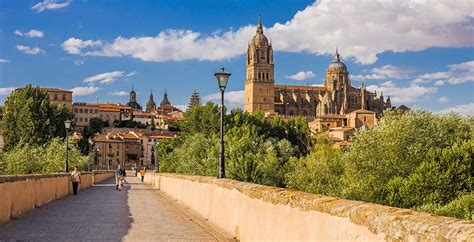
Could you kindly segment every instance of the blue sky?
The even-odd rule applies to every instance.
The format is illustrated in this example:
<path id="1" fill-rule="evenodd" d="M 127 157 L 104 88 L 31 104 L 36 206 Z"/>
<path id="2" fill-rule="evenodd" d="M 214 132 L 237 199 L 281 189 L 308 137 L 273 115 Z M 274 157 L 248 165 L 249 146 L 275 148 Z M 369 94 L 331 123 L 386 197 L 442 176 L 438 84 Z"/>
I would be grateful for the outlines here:
<path id="1" fill-rule="evenodd" d="M 162 1 L 141 0 L 131 1 L 80 0 L 56 1 L 43 0 L 15 1 L 0 0 L 0 103 L 12 89 L 29 83 L 47 87 L 56 87 L 75 90 L 74 102 L 127 102 L 130 89 L 134 86 L 141 104 L 145 104 L 152 89 L 155 96 L 155 101 L 160 103 L 165 87 L 172 103 L 177 106 L 186 105 L 191 92 L 196 89 L 206 101 L 216 99 L 218 90 L 213 74 L 222 66 L 232 73 L 227 92 L 228 105 L 242 108 L 245 73 L 245 53 L 248 42 L 254 34 L 258 15 L 261 14 L 266 36 L 271 40 L 275 50 L 275 69 L 276 83 L 283 84 L 315 85 L 323 82 L 325 69 L 330 62 L 336 45 L 349 70 L 353 86 L 359 86 L 363 80 L 370 90 L 383 91 L 386 98 L 390 94 L 393 104 L 421 107 L 436 112 L 454 111 L 474 115 L 474 4 L 468 0 L 446 1 L 399 1 L 392 3 L 373 1 L 322 1 L 318 2 L 301 0 L 226 1 L 208 0 L 202 1 L 184 0 Z"/>

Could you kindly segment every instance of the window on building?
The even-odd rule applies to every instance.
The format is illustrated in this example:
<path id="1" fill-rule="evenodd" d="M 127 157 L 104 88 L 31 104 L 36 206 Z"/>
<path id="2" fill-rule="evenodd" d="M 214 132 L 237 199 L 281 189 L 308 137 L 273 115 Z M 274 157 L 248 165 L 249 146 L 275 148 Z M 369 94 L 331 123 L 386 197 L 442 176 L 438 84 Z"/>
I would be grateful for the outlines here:
<path id="1" fill-rule="evenodd" d="M 84 109 L 84 113 L 89 113 L 89 109 Z"/>
<path id="2" fill-rule="evenodd" d="M 269 77 L 269 74 L 267 72 L 266 74 L 266 78 L 268 81 Z"/>
<path id="3" fill-rule="evenodd" d="M 367 122 L 367 117 L 364 116 L 363 118 L 364 122 Z"/>
<path id="4" fill-rule="evenodd" d="M 66 94 L 63 94 L 62 96 L 62 100 L 66 100 Z"/>
<path id="5" fill-rule="evenodd" d="M 78 109 L 76 107 L 74 110 L 74 113 L 78 113 Z"/>
<path id="6" fill-rule="evenodd" d="M 264 96 L 263 98 L 263 102 L 266 102 L 266 98 Z"/>
<path id="7" fill-rule="evenodd" d="M 83 122 L 83 118 L 79 118 L 79 122 Z"/>
<path id="8" fill-rule="evenodd" d="M 109 146 L 110 150 L 112 147 L 112 145 L 110 143 Z"/>
<path id="9" fill-rule="evenodd" d="M 261 73 L 259 71 L 258 75 L 258 79 L 261 79 Z"/>
<path id="10" fill-rule="evenodd" d="M 79 113 L 83 113 L 85 111 L 83 109 L 79 109 Z"/>
<path id="11" fill-rule="evenodd" d="M 58 100 L 58 95 L 56 94 L 54 94 L 54 100 Z"/>

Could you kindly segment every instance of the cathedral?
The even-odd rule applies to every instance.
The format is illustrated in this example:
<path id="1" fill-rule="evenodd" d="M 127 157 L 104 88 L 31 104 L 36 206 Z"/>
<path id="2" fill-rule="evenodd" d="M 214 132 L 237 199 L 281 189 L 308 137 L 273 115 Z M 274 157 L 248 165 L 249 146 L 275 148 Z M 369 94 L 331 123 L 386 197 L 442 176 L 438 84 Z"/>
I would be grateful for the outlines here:
<path id="1" fill-rule="evenodd" d="M 369 112 L 379 116 L 385 108 L 391 108 L 390 96 L 385 101 L 382 92 L 380 96 L 375 93 L 367 91 L 363 83 L 360 88 L 353 87 L 349 78 L 349 73 L 347 67 L 341 60 L 337 48 L 333 60 L 329 65 L 326 71 L 324 86 L 275 85 L 274 68 L 273 49 L 271 44 L 264 34 L 262 24 L 259 17 L 256 33 L 249 44 L 247 49 L 246 70 L 245 93 L 245 111 L 251 113 L 259 111 L 265 113 L 268 117 L 277 114 L 288 116 L 298 115 L 309 118 L 328 117 L 342 117 L 353 112 Z"/>

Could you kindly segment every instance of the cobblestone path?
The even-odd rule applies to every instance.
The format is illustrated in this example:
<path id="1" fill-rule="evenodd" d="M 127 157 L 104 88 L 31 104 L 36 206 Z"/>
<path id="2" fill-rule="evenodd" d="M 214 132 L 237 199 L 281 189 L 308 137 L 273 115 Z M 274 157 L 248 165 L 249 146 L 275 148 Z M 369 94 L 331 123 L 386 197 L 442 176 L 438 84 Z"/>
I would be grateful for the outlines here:
<path id="1" fill-rule="evenodd" d="M 191 215 L 173 201 L 148 185 L 142 184 L 136 177 L 128 177 L 123 191 L 115 191 L 114 179 L 109 179 L 89 189 L 80 191 L 77 196 L 70 196 L 50 203 L 40 208 L 35 209 L 25 215 L 0 226 L 0 241 L 32 240 L 55 241 L 88 240 L 99 241 L 115 241 L 119 240 L 130 241 L 163 241 L 190 240 L 209 241 L 222 239 L 219 234 L 196 218 Z"/>

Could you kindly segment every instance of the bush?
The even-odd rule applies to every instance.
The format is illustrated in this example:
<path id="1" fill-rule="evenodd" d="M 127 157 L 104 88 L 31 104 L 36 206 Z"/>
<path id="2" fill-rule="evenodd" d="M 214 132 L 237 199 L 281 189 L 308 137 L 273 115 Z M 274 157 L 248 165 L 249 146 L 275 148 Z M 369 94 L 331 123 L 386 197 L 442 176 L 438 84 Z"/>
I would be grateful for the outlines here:
<path id="1" fill-rule="evenodd" d="M 448 216 L 455 217 L 468 220 L 474 220 L 474 193 L 467 194 L 461 195 L 459 197 L 445 205 L 441 206 L 437 204 L 430 203 L 417 207 L 417 210 L 431 213 L 444 216 Z"/>

